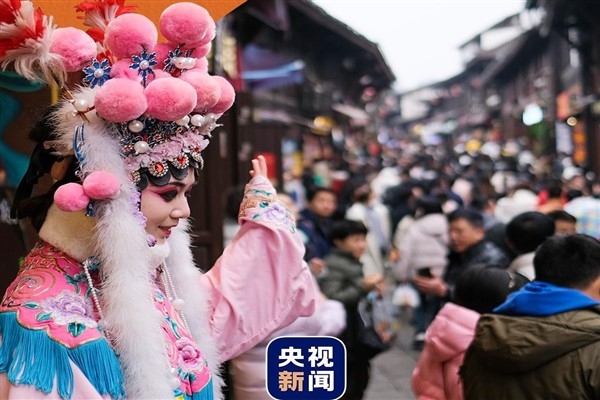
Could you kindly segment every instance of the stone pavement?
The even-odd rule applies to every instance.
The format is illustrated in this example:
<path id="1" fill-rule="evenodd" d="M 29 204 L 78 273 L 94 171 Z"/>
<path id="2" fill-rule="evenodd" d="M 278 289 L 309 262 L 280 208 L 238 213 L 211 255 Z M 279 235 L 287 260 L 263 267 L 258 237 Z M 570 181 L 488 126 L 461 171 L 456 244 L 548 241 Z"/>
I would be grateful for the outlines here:
<path id="1" fill-rule="evenodd" d="M 370 382 L 363 400 L 411 400 L 416 399 L 411 390 L 410 379 L 420 353 L 411 349 L 413 330 L 408 321 L 407 315 L 400 318 L 400 330 L 394 346 L 386 352 L 379 355 L 372 360 L 371 365 L 372 366 Z"/>

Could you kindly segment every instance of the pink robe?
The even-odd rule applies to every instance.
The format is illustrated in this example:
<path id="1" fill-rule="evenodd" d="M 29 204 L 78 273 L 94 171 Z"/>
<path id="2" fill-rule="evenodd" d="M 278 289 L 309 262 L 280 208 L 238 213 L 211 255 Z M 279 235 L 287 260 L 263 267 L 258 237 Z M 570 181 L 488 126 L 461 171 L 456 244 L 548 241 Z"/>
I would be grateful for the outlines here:
<path id="1" fill-rule="evenodd" d="M 207 318 L 211 338 L 216 345 L 216 359 L 211 363 L 221 363 L 250 349 L 274 331 L 289 324 L 299 316 L 311 315 L 314 310 L 315 293 L 310 272 L 302 260 L 304 248 L 289 212 L 278 202 L 273 200 L 274 189 L 263 177 L 256 177 L 248 185 L 245 199 L 240 211 L 241 229 L 212 269 L 204 275 L 198 275 L 197 289 L 203 291 L 208 303 L 208 314 L 202 317 Z M 81 264 L 47 243 L 40 242 L 40 247 L 34 249 L 0 305 L 0 317 L 15 316 L 19 325 L 30 330 L 45 332 L 60 349 L 77 350 L 84 344 L 101 346 L 106 351 L 108 343 L 96 324 L 99 319 L 90 297 L 82 295 L 88 288 Z M 171 366 L 178 371 L 181 392 L 189 396 L 198 395 L 203 388 L 212 383 L 211 369 L 207 368 L 209 363 L 166 297 L 158 279 L 154 283 L 155 288 L 154 305 L 164 317 L 163 330 L 166 339 Z M 6 367 L 2 370 L 2 354 L 10 355 L 10 351 L 2 351 L 2 346 L 9 344 L 9 337 L 2 337 L 2 318 L 0 321 L 0 399 L 61 399 L 56 381 L 47 395 L 33 385 L 15 385 L 7 379 Z M 70 358 L 68 367 L 73 373 L 72 399 L 107 399 L 119 396 L 106 393 L 101 395 L 89 376 Z M 113 371 L 116 358 L 102 363 L 108 375 Z M 186 310 L 187 319 L 194 318 L 193 311 Z M 213 399 L 212 394 L 193 399 Z M 24 365 L 9 359 L 9 369 L 11 361 L 18 367 Z M 46 278 L 36 282 L 39 276 Z"/>

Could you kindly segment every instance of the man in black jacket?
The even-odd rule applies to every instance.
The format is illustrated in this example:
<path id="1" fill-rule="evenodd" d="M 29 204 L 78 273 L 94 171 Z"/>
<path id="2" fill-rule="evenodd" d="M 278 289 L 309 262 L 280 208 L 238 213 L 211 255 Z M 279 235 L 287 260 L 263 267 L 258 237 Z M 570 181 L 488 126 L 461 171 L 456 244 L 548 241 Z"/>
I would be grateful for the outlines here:
<path id="1" fill-rule="evenodd" d="M 451 250 L 448 256 L 448 262 L 446 270 L 442 277 L 415 277 L 415 283 L 420 291 L 440 297 L 447 300 L 452 298 L 453 291 L 456 280 L 460 273 L 470 266 L 477 264 L 495 265 L 502 268 L 506 268 L 510 261 L 504 252 L 494 244 L 486 240 L 483 225 L 484 221 L 481 214 L 467 209 L 462 208 L 454 211 L 448 216 L 449 226 L 450 246 Z"/>

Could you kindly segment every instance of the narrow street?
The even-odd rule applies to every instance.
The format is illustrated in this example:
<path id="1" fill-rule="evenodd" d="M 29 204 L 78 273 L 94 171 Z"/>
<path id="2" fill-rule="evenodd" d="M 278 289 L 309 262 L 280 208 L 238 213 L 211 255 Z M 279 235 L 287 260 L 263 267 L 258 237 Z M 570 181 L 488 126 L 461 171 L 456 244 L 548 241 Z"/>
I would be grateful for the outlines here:
<path id="1" fill-rule="evenodd" d="M 401 317 L 401 328 L 395 344 L 391 350 L 377 356 L 372 362 L 371 379 L 364 400 L 411 400 L 415 398 L 411 391 L 410 378 L 420 353 L 411 349 L 412 335 L 412 328 L 408 322 L 408 318 Z"/>

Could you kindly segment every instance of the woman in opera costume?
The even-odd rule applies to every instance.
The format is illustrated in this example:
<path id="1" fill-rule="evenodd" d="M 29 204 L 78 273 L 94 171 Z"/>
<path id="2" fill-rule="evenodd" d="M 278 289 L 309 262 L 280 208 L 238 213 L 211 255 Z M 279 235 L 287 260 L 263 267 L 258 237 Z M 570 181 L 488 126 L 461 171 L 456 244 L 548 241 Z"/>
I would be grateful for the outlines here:
<path id="1" fill-rule="evenodd" d="M 16 279 L 9 287 L 0 304 L 0 398 L 79 399 L 223 399 L 219 365 L 253 347 L 272 332 L 313 311 L 315 296 L 310 274 L 302 260 L 304 249 L 292 216 L 280 202 L 268 179 L 264 157 L 255 158 L 239 216 L 241 230 L 210 270 L 203 275 L 192 262 L 188 197 L 204 164 L 201 155 L 220 116 L 233 105 L 235 92 L 224 78 L 208 75 L 206 58 L 216 27 L 206 10 L 192 3 L 177 3 L 166 8 L 157 24 L 165 43 L 158 43 L 158 31 L 152 22 L 117 0 L 86 1 L 78 6 L 90 28 L 89 34 L 74 28 L 58 28 L 28 1 L 4 0 L 0 2 L 0 66 L 12 68 L 27 79 L 58 83 L 66 97 L 51 108 L 29 134 L 36 143 L 28 170 L 18 188 L 12 210 L 15 217 L 29 218 L 39 234 L 39 241 L 24 260 Z M 38 179 L 50 175 L 53 183 L 48 192 L 32 195 Z M 82 84 L 68 88 L 66 74 L 83 69 Z"/>

